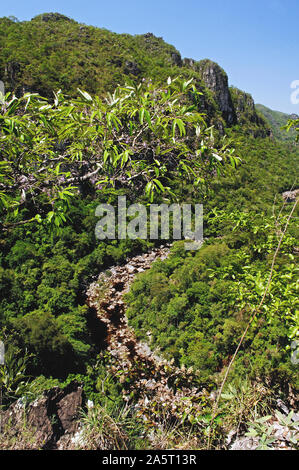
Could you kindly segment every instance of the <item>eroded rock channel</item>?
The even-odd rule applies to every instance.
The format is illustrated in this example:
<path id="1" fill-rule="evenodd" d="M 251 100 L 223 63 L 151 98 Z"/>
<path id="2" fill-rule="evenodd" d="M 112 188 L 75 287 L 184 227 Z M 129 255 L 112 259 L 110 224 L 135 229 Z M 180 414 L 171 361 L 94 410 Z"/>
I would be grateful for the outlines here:
<path id="1" fill-rule="evenodd" d="M 96 309 L 98 318 L 107 328 L 107 349 L 115 359 L 111 372 L 115 374 L 119 374 L 120 380 L 124 382 L 129 376 L 129 384 L 123 389 L 124 399 L 128 400 L 134 394 L 136 401 L 136 408 L 140 410 L 145 419 L 154 420 L 159 419 L 158 409 L 162 407 L 175 418 L 181 417 L 181 411 L 199 407 L 198 402 L 203 393 L 191 385 L 194 377 L 193 369 L 178 368 L 152 351 L 149 345 L 138 340 L 133 330 L 128 324 L 126 313 L 126 307 L 123 297 L 128 290 L 136 275 L 150 268 L 153 262 L 159 259 L 164 260 L 169 254 L 170 246 L 163 246 L 148 253 L 131 258 L 124 266 L 115 266 L 100 274 L 98 280 L 90 285 L 87 293 L 89 306 Z"/>

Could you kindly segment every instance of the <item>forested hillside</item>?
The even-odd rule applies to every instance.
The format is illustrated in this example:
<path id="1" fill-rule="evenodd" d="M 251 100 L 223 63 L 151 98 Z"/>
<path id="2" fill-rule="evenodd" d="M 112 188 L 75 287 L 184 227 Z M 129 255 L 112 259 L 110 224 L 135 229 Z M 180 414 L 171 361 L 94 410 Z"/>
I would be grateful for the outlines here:
<path id="1" fill-rule="evenodd" d="M 0 173 L 1 233 L 0 284 L 0 338 L 6 346 L 6 364 L 0 369 L 5 428 L 0 438 L 1 448 L 168 449 L 228 449 L 227 435 L 232 432 L 236 439 L 254 428 L 264 447 L 279 446 L 279 438 L 265 443 L 265 432 L 257 420 L 276 413 L 278 400 L 295 410 L 298 403 L 298 366 L 293 351 L 298 333 L 298 209 L 295 195 L 286 199 L 281 194 L 298 187 L 299 148 L 292 133 L 286 141 L 277 127 L 285 120 L 271 120 L 261 107 L 259 113 L 250 95 L 228 85 L 228 76 L 220 66 L 209 60 L 182 59 L 176 48 L 149 33 L 135 37 L 84 25 L 57 13 L 46 13 L 24 23 L 11 18 L 0 18 L 0 73 L 8 94 L 1 98 L 0 127 Z M 144 238 L 99 240 L 95 234 L 97 206 L 102 202 L 117 206 L 118 196 L 126 196 L 128 204 L 173 203 L 204 204 L 204 244 L 198 251 L 185 250 L 183 241 Z M 77 418 L 80 440 L 65 440 L 64 421 L 57 411 L 58 398 L 62 400 L 82 386 L 82 404 Z M 47 402 L 50 434 L 34 438 L 33 404 Z M 30 410 L 28 424 L 12 419 L 15 401 L 19 399 Z M 287 438 L 282 443 L 288 448 L 297 446 L 290 416 Z M 215 409 L 215 399 L 238 345 L 239 349 Z M 167 259 L 159 260 L 149 254 L 171 242 Z M 91 298 L 87 289 L 102 273 Z M 134 358 L 134 352 L 146 349 L 154 353 Z M 129 324 L 117 316 L 126 312 Z M 112 320 L 115 336 L 113 340 L 109 327 Z M 248 326 L 243 343 L 239 343 Z"/>
<path id="2" fill-rule="evenodd" d="M 290 119 L 296 119 L 299 117 L 296 115 L 290 115 L 277 111 L 272 110 L 260 104 L 257 104 L 256 107 L 263 115 L 267 120 L 272 128 L 274 137 L 280 140 L 293 142 L 296 135 L 296 131 L 292 128 L 288 133 L 285 127 Z"/>
<path id="3" fill-rule="evenodd" d="M 238 98 L 233 106 L 226 73 L 216 64 L 209 60 L 196 61 L 188 58 L 183 59 L 175 47 L 166 43 L 162 38 L 156 37 L 151 33 L 133 36 L 126 34 L 117 34 L 107 30 L 81 24 L 58 13 L 41 14 L 27 22 L 19 22 L 15 19 L 1 18 L 0 51 L 0 76 L 5 85 L 7 91 L 15 91 L 18 95 L 28 91 L 39 93 L 43 96 L 53 98 L 53 92 L 60 90 L 76 97 L 78 87 L 87 90 L 91 94 L 103 94 L 114 90 L 118 84 L 123 84 L 129 79 L 140 81 L 145 78 L 164 84 L 169 76 L 174 77 L 178 75 L 186 79 L 194 78 L 198 91 L 203 93 L 199 108 L 207 114 L 209 122 L 213 123 L 222 132 L 225 125 L 232 125 L 241 122 L 243 127 L 248 126 L 250 132 L 265 135 L 269 132 L 269 128 L 261 116 L 257 114 L 250 96 L 238 91 Z"/>

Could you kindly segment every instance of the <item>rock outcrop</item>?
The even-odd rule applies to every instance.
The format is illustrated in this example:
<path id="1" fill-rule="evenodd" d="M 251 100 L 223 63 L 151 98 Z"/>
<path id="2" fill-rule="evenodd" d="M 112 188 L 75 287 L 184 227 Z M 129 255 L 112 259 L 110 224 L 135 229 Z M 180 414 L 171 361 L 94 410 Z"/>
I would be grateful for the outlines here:
<path id="1" fill-rule="evenodd" d="M 236 120 L 238 125 L 243 126 L 244 130 L 251 134 L 255 137 L 264 137 L 271 136 L 271 130 L 268 124 L 262 115 L 258 113 L 253 99 L 251 95 L 234 87 L 230 87 L 230 91 L 235 112 L 236 116 Z"/>
<path id="2" fill-rule="evenodd" d="M 171 57 L 173 64 L 180 67 L 182 66 L 182 62 L 181 55 L 178 53 L 171 53 Z"/>
<path id="3" fill-rule="evenodd" d="M 287 202 L 294 202 L 299 196 L 299 189 L 294 189 L 296 190 L 287 191 L 283 193 L 282 194 L 283 199 Z"/>
<path id="4" fill-rule="evenodd" d="M 42 396 L 26 406 L 26 403 L 21 399 L 11 405 L 2 415 L 1 425 L 2 439 L 7 440 L 7 448 L 14 450 L 31 449 L 56 449 L 66 447 L 74 434 L 78 431 L 79 413 L 84 405 L 84 398 L 81 386 L 75 382 L 62 389 L 55 387 L 44 392 Z"/>
<path id="5" fill-rule="evenodd" d="M 184 58 L 182 62 L 182 65 L 190 68 L 194 68 L 195 64 L 195 60 L 191 58 Z"/>
<path id="6" fill-rule="evenodd" d="M 141 71 L 137 63 L 133 61 L 126 61 L 125 64 L 124 73 L 128 75 L 131 74 L 135 76 L 137 76 L 139 75 Z"/>
<path id="7" fill-rule="evenodd" d="M 227 75 L 224 71 L 218 64 L 207 59 L 201 61 L 196 65 L 201 75 L 202 79 L 209 90 L 212 91 L 215 96 L 215 99 L 218 105 L 224 119 L 228 126 L 230 126 L 236 123 L 236 117 L 229 89 L 228 83 L 228 79 Z"/>
<path id="8" fill-rule="evenodd" d="M 211 93 L 226 125 L 229 127 L 236 125 L 241 125 L 247 133 L 254 135 L 256 137 L 263 137 L 270 136 L 271 132 L 269 127 L 263 116 L 257 112 L 254 101 L 251 95 L 240 90 L 234 87 L 229 87 L 228 81 L 228 77 L 224 70 L 216 63 L 208 59 L 195 63 L 195 70 L 199 72 L 204 83 L 207 88 Z"/>

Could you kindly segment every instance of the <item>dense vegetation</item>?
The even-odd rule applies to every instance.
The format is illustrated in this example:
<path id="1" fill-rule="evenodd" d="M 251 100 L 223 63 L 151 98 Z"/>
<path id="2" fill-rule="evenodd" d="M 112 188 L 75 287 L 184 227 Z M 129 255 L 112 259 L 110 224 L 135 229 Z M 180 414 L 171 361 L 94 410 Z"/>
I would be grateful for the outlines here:
<path id="1" fill-rule="evenodd" d="M 125 34 L 120 35 L 107 30 L 81 24 L 61 15 L 39 15 L 29 22 L 23 22 L 13 21 L 7 18 L 1 18 L 1 74 L 8 90 L 12 88 L 21 91 L 39 92 L 42 96 L 53 97 L 53 91 L 61 89 L 73 95 L 77 95 L 77 87 L 85 89 L 90 93 L 104 94 L 108 91 L 113 91 L 119 83 L 123 81 L 123 77 L 160 77 L 164 82 L 170 74 L 174 75 L 176 67 L 172 59 L 172 54 L 180 55 L 173 46 L 167 44 L 160 38 L 156 38 L 151 35 L 137 36 L 133 37 Z"/>
<path id="2" fill-rule="evenodd" d="M 0 319 L 4 337 L 16 354 L 26 351 L 31 355 L 27 365 L 28 371 L 34 375 L 43 374 L 65 379 L 69 373 L 85 372 L 87 364 L 98 353 L 106 331 L 98 331 L 85 303 L 84 291 L 93 275 L 113 264 L 125 260 L 128 255 L 146 249 L 149 243 L 145 241 L 131 240 L 100 242 L 95 237 L 95 209 L 100 202 L 115 202 L 118 195 L 125 194 L 130 202 L 176 199 L 175 188 L 183 179 L 192 186 L 206 188 L 214 174 L 225 168 L 227 163 L 234 168 L 240 160 L 221 138 L 214 140 L 211 128 L 207 129 L 203 118 L 196 105 L 198 95 L 192 83 L 169 79 L 162 90 L 149 83 L 119 87 L 105 102 L 82 91 L 80 98 L 67 100 L 58 93 L 52 105 L 38 95 L 26 94 L 19 99 L 9 94 L 3 99 L 1 121 L 1 144 L 3 156 L 1 177 L 2 233 L 1 283 L 2 297 Z"/>
<path id="3" fill-rule="evenodd" d="M 82 98 L 66 100 L 58 91 L 53 104 L 35 94 L 26 94 L 19 99 L 8 94 L 2 105 L 2 145 L 3 161 L 1 167 L 1 203 L 8 219 L 17 217 L 19 208 L 26 208 L 32 217 L 28 220 L 42 222 L 44 212 L 48 222 L 54 222 L 58 227 L 65 219 L 64 212 L 70 200 L 78 191 L 87 193 L 98 186 L 127 190 L 129 195 L 140 196 L 144 193 L 152 201 L 156 193 L 164 193 L 175 198 L 172 186 L 175 180 L 183 177 L 196 186 L 203 184 L 212 171 L 220 171 L 219 167 L 227 160 L 236 165 L 238 161 L 224 139 L 218 141 L 218 149 L 214 148 L 212 129 L 207 127 L 197 108 L 198 93 L 191 80 L 180 83 L 170 78 L 163 88 L 156 88 L 149 82 L 118 87 L 113 94 L 108 96 L 106 103 L 79 90 Z"/>
<path id="4" fill-rule="evenodd" d="M 294 138 L 296 134 L 295 129 L 291 129 L 288 133 L 285 127 L 287 124 L 288 120 L 294 119 L 298 116 L 294 115 L 290 115 L 277 111 L 272 110 L 260 104 L 256 104 L 256 108 L 262 113 L 269 123 L 273 132 L 274 137 L 280 140 L 294 142 Z"/>
<path id="5" fill-rule="evenodd" d="M 270 254 L 274 251 L 276 242 L 274 221 L 268 220 L 263 217 L 243 215 L 240 222 L 240 214 L 233 213 L 224 217 L 228 227 L 234 230 L 233 234 L 224 236 L 219 240 L 210 238 L 203 248 L 193 255 L 188 255 L 183 246 L 175 245 L 172 254 L 167 261 L 155 264 L 151 270 L 136 280 L 127 298 L 129 303 L 128 316 L 134 329 L 142 339 L 146 339 L 147 332 L 151 330 L 153 345 L 157 347 L 170 359 L 174 357 L 178 364 L 193 367 L 200 372 L 200 377 L 205 384 L 217 379 L 217 373 L 221 372 L 233 354 L 253 310 L 258 304 L 268 277 L 271 259 Z M 289 346 L 298 326 L 293 309 L 296 302 L 296 281 L 298 274 L 298 269 L 294 263 L 294 253 L 295 239 L 287 236 L 273 278 L 271 295 L 265 304 L 238 357 L 232 377 L 239 378 L 262 379 L 273 386 L 282 388 L 284 381 L 297 387 L 297 367 L 291 363 Z"/>
<path id="6" fill-rule="evenodd" d="M 251 314 L 257 306 L 267 283 L 273 256 L 291 207 L 283 202 L 281 193 L 299 185 L 296 176 L 299 157 L 298 145 L 266 137 L 268 128 L 249 95 L 232 88 L 230 94 L 237 121 L 226 129 L 227 138 L 223 138 L 225 115 L 220 111 L 217 95 L 207 88 L 202 79 L 202 70 L 212 62 L 195 63 L 191 59 L 182 61 L 177 50 L 150 34 L 133 37 L 79 24 L 59 14 L 43 14 L 27 23 L 5 18 L 0 19 L 0 69 L 9 93 L 1 102 L 0 125 L 1 166 L 0 171 L 1 226 L 0 291 L 0 336 L 7 345 L 7 363 L 1 372 L 5 407 L 21 395 L 33 400 L 43 389 L 56 385 L 64 386 L 75 378 L 83 384 L 87 396 L 113 417 L 122 406 L 122 385 L 117 378 L 106 374 L 107 355 L 98 355 L 104 349 L 105 327 L 95 322 L 94 313 L 86 305 L 86 288 L 99 272 L 124 261 L 129 256 L 146 251 L 154 244 L 145 240 L 97 240 L 95 236 L 95 209 L 100 202 L 116 203 L 118 195 L 126 195 L 129 202 L 175 202 L 204 203 L 204 246 L 197 252 L 185 251 L 181 242 L 174 244 L 170 257 L 137 277 L 127 298 L 129 321 L 142 340 L 151 332 L 152 347 L 178 365 L 191 366 L 199 372 L 198 385 L 214 391 L 220 381 Z M 291 361 L 290 343 L 299 335 L 296 290 L 298 247 L 297 208 L 284 238 L 274 267 L 270 291 L 242 346 L 229 379 L 235 385 L 240 378 L 248 384 L 249 396 L 261 382 L 271 394 L 298 389 L 297 368 Z M 129 418 L 134 424 L 131 446 L 137 446 L 136 437 L 141 424 L 133 415 Z M 230 411 L 224 406 L 222 411 L 229 420 Z M 211 412 L 211 402 L 205 407 Z M 214 122 L 217 128 L 207 127 Z"/>
<path id="7" fill-rule="evenodd" d="M 41 14 L 29 21 L 20 22 L 15 18 L 0 18 L 0 78 L 3 82 L 7 91 L 14 91 L 19 97 L 26 92 L 37 92 L 45 97 L 53 99 L 53 93 L 59 90 L 76 98 L 78 87 L 93 95 L 97 94 L 103 97 L 107 91 L 112 92 L 119 84 L 123 85 L 130 79 L 140 82 L 145 78 L 151 80 L 155 83 L 164 84 L 169 76 L 173 78 L 179 75 L 186 80 L 193 78 L 197 90 L 203 94 L 199 103 L 199 110 L 207 115 L 208 123 L 214 125 L 222 131 L 227 121 L 226 113 L 222 111 L 217 91 L 211 89 L 202 77 L 206 67 L 212 65 L 224 80 L 228 78 L 225 73 L 217 64 L 207 60 L 197 61 L 188 58 L 183 59 L 175 47 L 164 42 L 163 38 L 155 37 L 151 32 L 141 35 L 117 34 L 107 30 L 78 23 L 71 19 L 57 13 Z M 248 109 L 244 109 L 243 100 L 248 101 L 248 95 L 238 90 L 239 105 L 238 117 L 251 133 L 267 134 L 269 129 L 265 121 L 258 118 L 255 108 L 251 106 L 251 120 L 247 119 Z M 234 120 L 229 125 L 236 124 Z"/>

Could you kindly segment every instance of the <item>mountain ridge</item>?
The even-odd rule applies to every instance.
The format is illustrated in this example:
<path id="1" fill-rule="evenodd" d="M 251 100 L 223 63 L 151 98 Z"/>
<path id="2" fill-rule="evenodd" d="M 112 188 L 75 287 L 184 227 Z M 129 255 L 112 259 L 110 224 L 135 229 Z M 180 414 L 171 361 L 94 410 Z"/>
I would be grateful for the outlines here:
<path id="1" fill-rule="evenodd" d="M 208 59 L 198 61 L 188 58 L 182 58 L 180 52 L 172 45 L 168 44 L 161 38 L 149 32 L 141 35 L 117 34 L 102 28 L 84 25 L 58 13 L 45 13 L 35 17 L 29 21 L 18 22 L 14 19 L 5 17 L 0 19 L 0 76 L 4 83 L 7 91 L 13 91 L 18 95 L 28 92 L 37 92 L 46 97 L 53 97 L 53 92 L 61 88 L 66 93 L 76 97 L 78 87 L 86 89 L 89 93 L 102 95 L 129 80 L 141 81 L 145 78 L 162 83 L 166 81 L 169 75 L 173 78 L 178 75 L 185 79 L 193 78 L 198 89 L 202 94 L 199 106 L 200 111 L 206 114 L 208 122 L 223 134 L 225 127 L 242 126 L 242 131 L 257 137 L 267 137 L 272 133 L 266 121 L 256 110 L 252 97 L 246 93 L 228 86 L 228 77 L 224 70 L 216 63 Z"/>
<path id="2" fill-rule="evenodd" d="M 272 130 L 274 137 L 280 140 L 287 141 L 294 141 L 296 136 L 296 130 L 292 129 L 288 132 L 282 127 L 286 126 L 289 120 L 298 119 L 298 115 L 293 113 L 289 114 L 269 108 L 264 105 L 260 104 L 255 104 L 256 108 L 264 117 L 268 122 Z"/>

